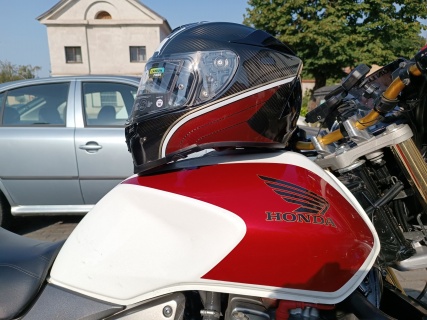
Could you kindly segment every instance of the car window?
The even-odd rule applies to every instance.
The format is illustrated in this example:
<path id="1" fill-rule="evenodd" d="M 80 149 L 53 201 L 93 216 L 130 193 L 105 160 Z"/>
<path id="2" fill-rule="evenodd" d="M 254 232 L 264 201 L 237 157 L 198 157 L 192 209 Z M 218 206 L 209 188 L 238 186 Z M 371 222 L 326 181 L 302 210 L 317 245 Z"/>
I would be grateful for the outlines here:
<path id="1" fill-rule="evenodd" d="M 137 86 L 119 83 L 109 82 L 86 82 L 82 84 L 83 96 L 83 102 L 85 114 L 85 122 L 86 126 L 124 126 L 125 123 L 132 109 L 137 90 Z"/>
<path id="2" fill-rule="evenodd" d="M 3 126 L 27 126 L 40 125 L 65 126 L 65 121 L 66 109 L 69 86 L 69 82 L 59 83 L 35 85 L 31 85 L 10 90 L 5 93 L 5 97 L 4 110 L 2 120 Z"/>

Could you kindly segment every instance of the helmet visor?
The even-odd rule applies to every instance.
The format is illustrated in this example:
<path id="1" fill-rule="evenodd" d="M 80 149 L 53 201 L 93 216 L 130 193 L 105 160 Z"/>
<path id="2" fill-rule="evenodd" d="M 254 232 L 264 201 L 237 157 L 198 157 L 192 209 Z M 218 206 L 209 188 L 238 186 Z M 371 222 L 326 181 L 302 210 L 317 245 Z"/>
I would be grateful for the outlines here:
<path id="1" fill-rule="evenodd" d="M 167 58 L 152 58 L 147 63 L 139 86 L 132 116 L 133 120 L 139 120 L 147 116 L 174 110 L 185 106 L 189 104 L 194 105 L 208 101 L 213 98 L 225 88 L 232 78 L 236 71 L 238 63 L 238 57 L 234 52 L 227 50 L 218 51 L 200 52 L 172 55 Z"/>

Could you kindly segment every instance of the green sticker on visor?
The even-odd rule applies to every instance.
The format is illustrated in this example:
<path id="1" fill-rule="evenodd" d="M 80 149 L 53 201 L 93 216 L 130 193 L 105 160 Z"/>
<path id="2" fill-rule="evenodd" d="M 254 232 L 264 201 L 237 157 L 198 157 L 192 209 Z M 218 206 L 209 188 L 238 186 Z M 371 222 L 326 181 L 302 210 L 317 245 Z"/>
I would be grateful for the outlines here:
<path id="1" fill-rule="evenodd" d="M 158 68 L 151 68 L 149 71 L 149 76 L 152 78 L 161 78 L 163 76 L 164 72 L 164 68 L 162 67 Z"/>

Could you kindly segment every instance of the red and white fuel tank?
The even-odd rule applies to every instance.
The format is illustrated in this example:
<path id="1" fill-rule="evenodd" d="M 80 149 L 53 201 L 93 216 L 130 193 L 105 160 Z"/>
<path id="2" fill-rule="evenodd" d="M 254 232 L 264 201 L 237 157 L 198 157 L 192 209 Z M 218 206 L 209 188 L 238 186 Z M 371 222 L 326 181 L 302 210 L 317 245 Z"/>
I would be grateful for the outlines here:
<path id="1" fill-rule="evenodd" d="M 290 152 L 247 154 L 237 152 L 226 154 L 213 152 L 202 157 L 180 161 L 161 173 L 131 177 L 119 185 L 103 198 L 84 218 L 67 240 L 54 264 L 49 281 L 53 284 L 113 303 L 127 305 L 174 291 L 199 290 L 223 292 L 282 299 L 331 304 L 341 301 L 354 291 L 372 266 L 379 251 L 379 241 L 374 228 L 366 214 L 348 190 L 333 176 L 302 155 Z"/>

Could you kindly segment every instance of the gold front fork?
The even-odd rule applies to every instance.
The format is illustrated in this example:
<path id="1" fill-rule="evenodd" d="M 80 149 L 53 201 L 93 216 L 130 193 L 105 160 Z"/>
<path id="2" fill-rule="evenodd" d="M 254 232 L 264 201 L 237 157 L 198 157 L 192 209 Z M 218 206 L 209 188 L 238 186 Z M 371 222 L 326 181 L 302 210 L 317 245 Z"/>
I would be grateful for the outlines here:
<path id="1" fill-rule="evenodd" d="M 410 184 L 416 192 L 419 199 L 423 206 L 424 211 L 427 212 L 427 165 L 420 152 L 411 138 L 405 141 L 396 145 L 391 146 L 391 150 L 392 150 L 398 162 Z"/>
<path id="2" fill-rule="evenodd" d="M 386 268 L 387 274 L 385 280 L 394 286 L 399 290 L 400 290 L 402 294 L 406 295 L 405 291 L 404 290 L 396 276 L 394 271 L 395 270 L 390 267 L 388 267 Z"/>

